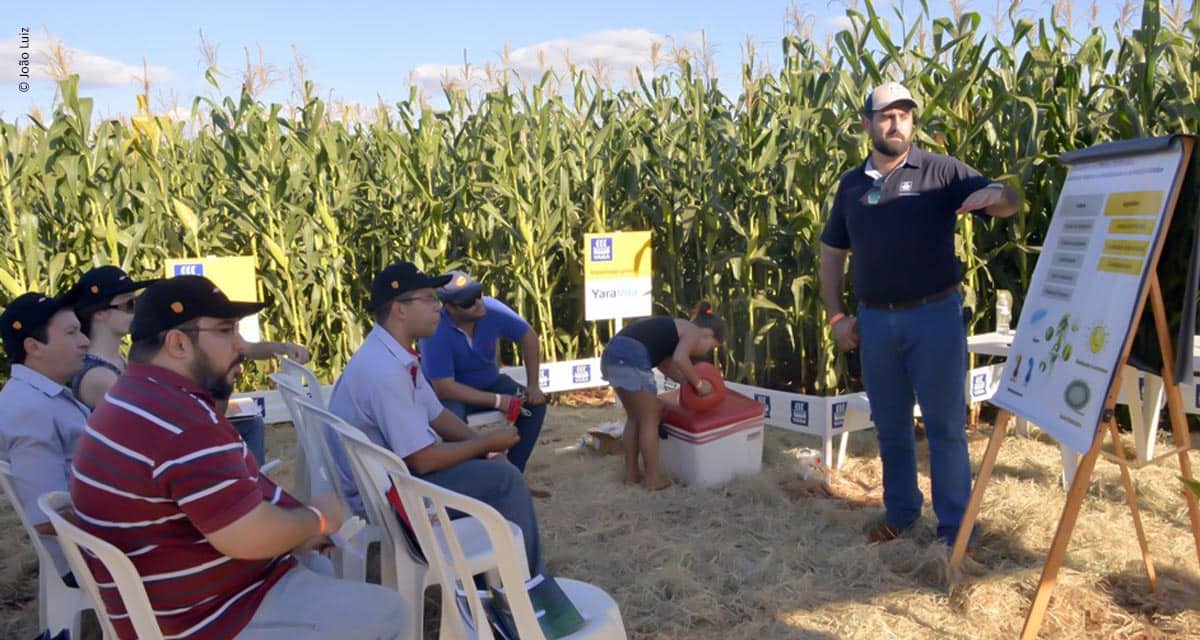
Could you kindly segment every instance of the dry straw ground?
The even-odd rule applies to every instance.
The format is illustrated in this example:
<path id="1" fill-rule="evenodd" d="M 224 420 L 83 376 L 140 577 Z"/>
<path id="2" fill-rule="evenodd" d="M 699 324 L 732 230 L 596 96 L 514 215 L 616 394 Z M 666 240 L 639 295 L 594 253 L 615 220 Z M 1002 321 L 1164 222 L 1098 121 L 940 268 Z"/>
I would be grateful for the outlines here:
<path id="1" fill-rule="evenodd" d="M 551 572 L 600 585 L 618 600 L 631 638 L 709 639 L 946 638 L 1013 638 L 1018 633 L 1065 498 L 1059 483 L 1058 448 L 1042 440 L 1011 438 L 1003 446 L 983 510 L 977 562 L 969 561 L 961 581 L 951 586 L 944 549 L 932 540 L 931 513 L 916 534 L 882 545 L 867 545 L 858 531 L 878 511 L 880 469 L 871 433 L 854 435 L 851 460 L 833 486 L 834 497 L 799 478 L 788 449 L 815 444 L 810 439 L 768 428 L 763 473 L 717 489 L 674 488 L 654 495 L 620 485 L 618 458 L 579 453 L 555 454 L 554 449 L 573 443 L 588 428 L 622 415 L 611 406 L 553 407 L 529 472 L 532 484 L 552 490 L 554 496 L 537 504 Z M 1086 501 L 1041 636 L 1045 638 L 1200 638 L 1200 573 L 1173 465 L 1139 471 L 1135 479 L 1163 590 L 1161 598 L 1149 594 L 1117 468 L 1101 462 Z M 35 560 L 8 506 L 0 510 L 0 638 L 33 638 Z M 287 425 L 274 425 L 268 432 L 269 454 L 290 460 L 294 441 Z M 971 435 L 972 459 L 979 460 L 989 432 L 985 427 Z"/>

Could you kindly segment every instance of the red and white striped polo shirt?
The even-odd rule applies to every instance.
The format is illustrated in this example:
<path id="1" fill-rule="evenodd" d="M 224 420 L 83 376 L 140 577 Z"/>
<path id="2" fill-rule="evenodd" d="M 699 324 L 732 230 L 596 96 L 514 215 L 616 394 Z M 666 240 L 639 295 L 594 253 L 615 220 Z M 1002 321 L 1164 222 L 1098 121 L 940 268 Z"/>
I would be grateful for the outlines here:
<path id="1" fill-rule="evenodd" d="M 209 544 L 204 536 L 237 521 L 264 500 L 286 507 L 303 506 L 259 472 L 255 460 L 230 423 L 215 412 L 213 398 L 191 380 L 158 366 L 131 364 L 92 415 L 76 449 L 70 491 L 82 528 L 123 550 L 139 571 L 165 638 L 226 639 L 236 636 L 253 616 L 266 593 L 297 561 L 289 554 L 267 560 L 239 560 L 224 555 Z M 98 561 L 88 558 L 117 631 L 124 640 L 136 638 L 108 573 Z"/>

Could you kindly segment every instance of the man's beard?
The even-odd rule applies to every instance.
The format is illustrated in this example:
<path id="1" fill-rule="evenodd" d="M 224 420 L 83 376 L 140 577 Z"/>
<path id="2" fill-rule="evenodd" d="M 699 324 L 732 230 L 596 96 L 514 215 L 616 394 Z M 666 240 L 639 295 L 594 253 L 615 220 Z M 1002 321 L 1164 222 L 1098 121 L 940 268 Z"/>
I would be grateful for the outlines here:
<path id="1" fill-rule="evenodd" d="M 197 349 L 197 358 L 193 378 L 199 386 L 207 391 L 217 400 L 229 400 L 234 390 L 234 382 L 229 380 L 228 375 L 231 370 L 244 361 L 244 356 L 240 353 L 227 368 L 219 371 L 212 364 L 208 357 L 202 352 Z"/>
<path id="2" fill-rule="evenodd" d="M 911 145 L 911 140 L 907 139 L 898 139 L 881 136 L 872 141 L 874 149 L 884 155 L 894 158 L 902 156 L 907 153 Z"/>

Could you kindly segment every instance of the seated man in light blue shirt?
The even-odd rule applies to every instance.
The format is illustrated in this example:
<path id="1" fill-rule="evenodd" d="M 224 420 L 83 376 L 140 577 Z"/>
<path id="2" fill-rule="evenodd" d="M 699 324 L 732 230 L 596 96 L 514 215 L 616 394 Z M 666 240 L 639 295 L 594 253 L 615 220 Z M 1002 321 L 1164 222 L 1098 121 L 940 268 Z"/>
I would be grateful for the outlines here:
<path id="1" fill-rule="evenodd" d="M 47 549 L 54 558 L 58 572 L 70 586 L 76 586 L 61 550 L 53 539 L 54 529 L 36 503 L 39 496 L 50 491 L 66 491 L 77 438 L 84 432 L 90 411 L 65 386 L 82 366 L 89 342 L 73 311 L 70 297 L 53 298 L 32 291 L 14 299 L 0 315 L 0 331 L 5 351 L 12 363 L 9 380 L 0 391 L 0 458 L 10 464 L 13 488 L 30 524 L 40 534 Z"/>
<path id="2" fill-rule="evenodd" d="M 449 273 L 450 281 L 436 292 L 444 305 L 435 335 L 420 340 L 423 369 L 445 407 L 465 420 L 468 414 L 496 409 L 506 413 L 518 394 L 525 393 L 524 410 L 514 421 L 521 441 L 508 452 L 508 459 L 523 472 L 541 431 L 546 413 L 545 397 L 539 387 L 540 343 L 538 336 L 524 319 L 501 301 L 481 294 L 484 286 L 460 270 Z M 510 377 L 500 372 L 497 360 L 497 347 L 500 338 L 519 344 L 526 371 L 527 387 L 523 388 Z"/>
<path id="3" fill-rule="evenodd" d="M 370 305 L 376 325 L 347 364 L 332 393 L 329 410 L 363 432 L 372 442 L 387 448 L 401 457 L 414 475 L 445 488 L 485 502 L 522 529 L 531 576 L 543 573 L 538 526 L 530 494 L 520 471 L 501 455 L 519 441 L 517 430 L 507 425 L 479 434 L 466 425 L 457 415 L 443 408 L 421 369 L 418 354 L 411 349 L 417 339 L 433 335 L 438 324 L 441 303 L 434 291 L 450 278 L 425 275 L 410 263 L 401 262 L 386 267 L 372 280 Z M 357 509 L 362 504 L 355 487 L 347 487 L 349 505 Z"/>

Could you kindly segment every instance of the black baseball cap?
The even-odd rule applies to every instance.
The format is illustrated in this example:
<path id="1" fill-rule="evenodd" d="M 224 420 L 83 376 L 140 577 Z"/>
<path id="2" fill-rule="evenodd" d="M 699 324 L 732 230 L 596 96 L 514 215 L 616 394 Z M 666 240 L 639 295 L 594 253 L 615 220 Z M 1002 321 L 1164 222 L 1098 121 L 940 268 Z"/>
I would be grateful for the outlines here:
<path id="1" fill-rule="evenodd" d="M 370 310 L 374 311 L 380 308 L 405 292 L 427 288 L 437 289 L 448 283 L 451 279 L 451 275 L 433 276 L 421 272 L 413 263 L 401 261 L 388 266 L 378 273 L 372 281 L 370 293 Z"/>
<path id="2" fill-rule="evenodd" d="M 59 297 L 51 297 L 39 292 L 28 292 L 11 301 L 0 316 L 0 331 L 5 351 L 13 361 L 23 361 L 25 356 L 23 341 L 51 320 L 55 314 L 62 310 L 71 308 L 74 302 L 75 291 L 71 290 Z"/>
<path id="3" fill-rule="evenodd" d="M 74 306 L 77 311 L 83 312 L 97 309 L 108 303 L 114 296 L 141 290 L 159 281 L 153 280 L 138 281 L 134 280 L 124 271 L 118 267 L 109 265 L 94 268 L 85 273 L 74 287 L 77 298 Z"/>
<path id="4" fill-rule="evenodd" d="M 437 296 L 444 302 L 459 303 L 474 299 L 482 293 L 483 285 L 474 279 L 464 271 L 455 270 L 448 274 L 449 282 L 437 289 Z"/>
<path id="5" fill-rule="evenodd" d="M 131 340 L 136 341 L 148 338 L 199 317 L 208 317 L 220 319 L 238 319 L 252 315 L 266 307 L 265 303 L 232 301 L 211 281 L 203 276 L 183 275 L 159 281 L 151 285 L 138 297 L 131 326 Z"/>

